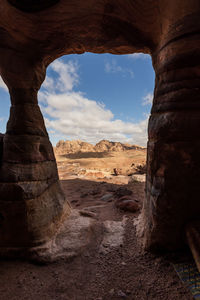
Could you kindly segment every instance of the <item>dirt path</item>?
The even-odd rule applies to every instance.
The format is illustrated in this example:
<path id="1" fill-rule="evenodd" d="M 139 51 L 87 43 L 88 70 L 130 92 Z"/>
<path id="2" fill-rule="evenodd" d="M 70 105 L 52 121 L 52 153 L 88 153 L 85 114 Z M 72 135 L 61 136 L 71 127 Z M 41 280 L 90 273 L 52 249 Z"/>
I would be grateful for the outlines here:
<path id="1" fill-rule="evenodd" d="M 109 193 L 114 195 L 115 191 L 121 186 L 113 183 L 74 179 L 62 181 L 64 190 L 73 207 L 79 209 L 83 209 L 89 206 L 91 211 L 95 213 L 100 221 L 110 220 L 119 221 L 126 217 L 126 227 L 123 245 L 106 254 L 99 251 L 99 246 L 98 235 L 87 251 L 72 261 L 61 261 L 47 265 L 35 265 L 27 262 L 9 261 L 0 261 L 0 300 L 7 300 L 98 300 L 137 299 L 188 300 L 192 299 L 190 293 L 181 283 L 171 265 L 166 259 L 142 252 L 137 243 L 133 222 L 138 213 L 127 213 L 120 211 L 114 207 L 114 197 L 108 202 L 102 201 L 102 196 Z M 144 195 L 144 183 L 131 182 L 126 188 L 133 191 L 132 197 L 138 200 L 141 206 Z"/>

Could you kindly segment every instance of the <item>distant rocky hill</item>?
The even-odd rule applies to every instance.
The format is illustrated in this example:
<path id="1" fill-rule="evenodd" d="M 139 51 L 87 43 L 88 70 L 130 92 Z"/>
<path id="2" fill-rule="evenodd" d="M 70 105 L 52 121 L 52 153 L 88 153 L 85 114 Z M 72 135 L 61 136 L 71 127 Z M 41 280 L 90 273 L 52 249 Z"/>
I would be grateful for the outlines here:
<path id="1" fill-rule="evenodd" d="M 82 152 L 109 152 L 114 151 L 119 152 L 129 150 L 145 150 L 145 148 L 135 145 L 125 144 L 118 142 L 112 142 L 107 140 L 103 140 L 99 142 L 95 145 L 93 145 L 89 143 L 78 140 L 68 141 L 69 140 L 64 141 L 62 140 L 57 143 L 55 149 L 54 147 L 55 154 L 60 155 Z"/>

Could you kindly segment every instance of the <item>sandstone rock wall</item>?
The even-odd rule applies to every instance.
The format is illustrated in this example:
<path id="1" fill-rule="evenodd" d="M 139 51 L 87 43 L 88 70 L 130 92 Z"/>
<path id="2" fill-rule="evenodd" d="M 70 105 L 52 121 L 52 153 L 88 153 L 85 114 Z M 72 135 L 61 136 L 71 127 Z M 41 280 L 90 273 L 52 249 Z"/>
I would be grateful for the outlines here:
<path id="1" fill-rule="evenodd" d="M 83 152 L 94 152 L 94 147 L 93 145 L 79 140 L 74 140 L 76 141 L 59 141 L 54 149 L 55 153 L 59 155 L 72 153 Z"/>
<path id="2" fill-rule="evenodd" d="M 71 153 L 86 152 L 110 152 L 114 151 L 118 152 L 129 150 L 145 150 L 147 149 L 136 145 L 133 145 L 125 144 L 118 142 L 112 142 L 107 140 L 103 140 L 94 145 L 78 140 L 74 140 L 76 141 L 59 141 L 54 149 L 56 155 L 62 155 Z"/>
<path id="3" fill-rule="evenodd" d="M 200 208 L 198 197 L 200 193 L 200 163 L 199 158 L 200 146 L 199 139 L 200 108 L 199 104 L 200 92 L 199 88 L 200 36 L 200 0 L 194 0 L 125 0 L 67 0 L 24 1 L 0 0 L 0 73 L 9 90 L 11 97 L 11 105 L 10 116 L 3 142 L 3 151 L 0 169 L 0 209 L 3 215 L 0 231 L 0 246 L 5 247 L 30 246 L 49 239 L 61 224 L 65 209 L 70 213 L 70 208 L 66 203 L 59 185 L 55 159 L 37 101 L 37 93 L 44 79 L 47 66 L 55 59 L 66 54 L 90 52 L 99 53 L 126 54 L 141 52 L 151 54 L 156 76 L 154 99 L 148 132 L 149 133 L 147 179 L 147 196 L 143 209 L 145 245 L 148 249 L 153 248 L 176 249 L 184 244 L 183 234 L 185 225 L 190 219 L 199 218 Z M 110 147 L 107 142 L 99 147 L 105 151 Z M 119 150 L 120 144 L 113 147 Z"/>

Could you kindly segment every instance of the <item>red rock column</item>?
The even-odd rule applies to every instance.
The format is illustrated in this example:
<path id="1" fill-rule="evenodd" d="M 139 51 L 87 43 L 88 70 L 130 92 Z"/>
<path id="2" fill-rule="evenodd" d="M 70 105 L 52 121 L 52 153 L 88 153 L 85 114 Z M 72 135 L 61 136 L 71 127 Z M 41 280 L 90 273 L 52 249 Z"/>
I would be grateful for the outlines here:
<path id="1" fill-rule="evenodd" d="M 179 24 L 174 25 L 171 30 L 165 38 L 162 46 L 157 52 L 153 54 L 153 62 L 156 74 L 156 81 L 153 105 L 148 130 L 149 137 L 148 150 L 147 198 L 144 204 L 142 215 L 144 223 L 144 242 L 147 249 L 159 250 L 160 249 L 176 249 L 182 247 L 184 243 L 184 229 L 187 222 L 193 219 L 200 219 L 200 202 L 199 198 L 200 192 L 200 66 L 200 35 L 197 29 L 200 20 L 192 17 L 188 20 L 187 18 Z"/>
<path id="2" fill-rule="evenodd" d="M 35 76 L 35 69 L 30 68 L 27 77 L 22 78 L 19 70 L 19 81 L 15 73 L 15 81 L 6 71 L 3 76 L 9 88 L 11 99 L 10 117 L 7 126 L 7 130 L 3 140 L 3 153 L 1 154 L 0 175 L 0 252 L 2 247 L 30 247 L 39 245 L 51 239 L 56 232 L 63 221 L 70 212 L 70 207 L 64 196 L 59 183 L 57 168 L 53 150 L 46 131 L 43 118 L 40 109 L 38 105 L 37 96 L 38 89 L 42 81 L 39 80 L 40 76 Z M 38 80 L 30 80 L 31 71 L 34 78 Z M 28 84 L 26 81 L 28 76 Z"/>

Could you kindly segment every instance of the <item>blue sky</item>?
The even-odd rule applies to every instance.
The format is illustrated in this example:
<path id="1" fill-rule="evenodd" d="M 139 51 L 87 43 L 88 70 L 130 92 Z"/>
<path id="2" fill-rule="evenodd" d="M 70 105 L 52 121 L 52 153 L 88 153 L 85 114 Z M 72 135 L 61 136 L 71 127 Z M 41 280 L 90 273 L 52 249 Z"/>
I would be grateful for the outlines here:
<path id="1" fill-rule="evenodd" d="M 124 55 L 98 54 L 85 53 L 81 55 L 71 55 L 65 56 L 55 61 L 48 67 L 46 79 L 39 93 L 39 101 L 41 109 L 44 115 L 50 138 L 54 145 L 61 139 L 67 140 L 80 139 L 88 142 L 95 143 L 102 139 L 108 139 L 114 141 L 118 141 L 145 146 L 147 139 L 147 126 L 152 100 L 154 84 L 154 73 L 150 56 L 142 54 Z M 8 118 L 10 102 L 8 93 L 4 83 L 0 80 L 0 97 L 1 101 L 0 122 L 0 132 L 5 132 L 6 124 Z"/>

